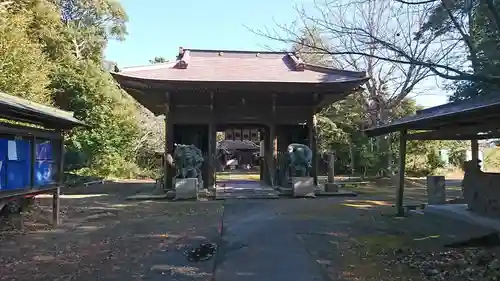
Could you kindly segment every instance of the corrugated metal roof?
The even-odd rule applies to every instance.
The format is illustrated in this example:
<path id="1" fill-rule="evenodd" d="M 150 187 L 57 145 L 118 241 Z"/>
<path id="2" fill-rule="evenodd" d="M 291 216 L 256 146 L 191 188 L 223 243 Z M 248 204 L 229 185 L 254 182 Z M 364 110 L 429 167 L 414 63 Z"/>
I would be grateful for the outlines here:
<path id="1" fill-rule="evenodd" d="M 74 117 L 72 112 L 65 111 L 37 103 L 21 98 L 0 92 L 0 105 L 2 109 L 0 112 L 0 116 L 10 120 L 31 122 L 37 124 L 45 125 L 50 124 L 54 125 L 59 124 L 66 128 L 84 125 L 84 123 Z"/>
<path id="2" fill-rule="evenodd" d="M 386 134 L 404 129 L 409 129 L 428 130 L 435 129 L 446 124 L 450 124 L 462 122 L 467 122 L 472 115 L 477 116 L 490 116 L 496 113 L 500 114 L 500 92 L 494 94 L 486 95 L 466 100 L 454 102 L 418 111 L 415 115 L 396 120 L 386 125 L 370 128 L 365 130 L 365 133 L 370 136 L 376 136 Z"/>
<path id="3" fill-rule="evenodd" d="M 235 82 L 277 82 L 300 83 L 332 83 L 367 80 L 366 72 L 347 71 L 305 64 L 302 71 L 297 70 L 293 67 L 294 62 L 287 52 L 230 51 L 222 50 L 203 50 L 189 49 L 189 59 L 185 68 L 179 66 L 180 59 L 174 62 L 161 63 L 145 66 L 124 68 L 114 75 L 144 79 L 166 81 L 202 81 Z"/>

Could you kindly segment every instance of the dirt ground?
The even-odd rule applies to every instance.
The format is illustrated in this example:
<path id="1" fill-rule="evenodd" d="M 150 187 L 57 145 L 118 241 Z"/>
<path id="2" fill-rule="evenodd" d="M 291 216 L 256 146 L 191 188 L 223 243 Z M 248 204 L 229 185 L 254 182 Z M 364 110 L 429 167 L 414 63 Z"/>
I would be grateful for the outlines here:
<path id="1" fill-rule="evenodd" d="M 153 201 L 125 201 L 125 197 L 153 186 L 142 183 L 117 183 L 67 190 L 62 193 L 62 225 L 54 230 L 50 225 L 50 199 L 38 198 L 38 205 L 24 217 L 22 224 L 18 218 L 10 218 L 0 235 L 0 280 L 211 280 L 216 265 L 211 261 L 195 263 L 187 261 L 183 252 L 205 241 L 219 241 L 225 201 L 181 202 Z M 361 193 L 357 198 L 286 199 L 259 201 L 271 208 L 289 225 L 300 243 L 328 280 L 499 280 L 500 261 L 496 258 L 500 253 L 498 248 L 475 248 L 465 249 L 444 247 L 448 243 L 490 233 L 489 229 L 480 228 L 434 215 L 424 215 L 414 214 L 404 218 L 394 218 L 393 197 L 395 192 L 389 183 L 377 182 L 351 187 Z M 414 200 L 425 200 L 425 190 L 416 185 L 405 193 Z M 241 203 L 244 207 L 243 201 L 231 201 L 232 205 Z"/>

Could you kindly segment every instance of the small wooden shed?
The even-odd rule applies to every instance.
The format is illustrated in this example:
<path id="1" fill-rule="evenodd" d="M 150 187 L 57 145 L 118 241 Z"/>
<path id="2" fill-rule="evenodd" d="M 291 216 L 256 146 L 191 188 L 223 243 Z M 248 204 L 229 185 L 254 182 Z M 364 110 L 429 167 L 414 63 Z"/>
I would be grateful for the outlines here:
<path id="1" fill-rule="evenodd" d="M 10 200 L 25 196 L 32 196 L 44 193 L 53 193 L 53 224 L 59 224 L 59 196 L 60 188 L 63 184 L 64 140 L 63 132 L 85 124 L 73 117 L 73 113 L 57 109 L 3 93 L 0 93 L 0 207 L 4 207 Z"/>

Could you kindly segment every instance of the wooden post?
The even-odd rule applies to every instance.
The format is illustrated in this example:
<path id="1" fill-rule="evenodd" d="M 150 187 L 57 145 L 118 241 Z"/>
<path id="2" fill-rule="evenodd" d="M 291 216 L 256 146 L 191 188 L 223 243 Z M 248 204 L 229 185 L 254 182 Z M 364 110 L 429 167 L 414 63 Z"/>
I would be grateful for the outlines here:
<path id="1" fill-rule="evenodd" d="M 477 162 L 475 163 L 479 163 L 479 151 L 478 140 L 471 140 L 471 160 Z"/>
<path id="2" fill-rule="evenodd" d="M 260 140 L 259 144 L 260 148 L 259 159 L 259 173 L 261 185 L 262 184 L 266 182 L 265 164 L 264 158 L 265 154 L 265 132 L 263 129 L 259 129 L 259 134 Z"/>
<path id="3" fill-rule="evenodd" d="M 31 139 L 30 148 L 31 153 L 31 157 L 30 162 L 31 160 L 30 169 L 30 188 L 34 188 L 35 186 L 35 177 L 36 157 L 36 138 L 34 135 Z"/>
<path id="4" fill-rule="evenodd" d="M 268 158 L 269 162 L 268 161 L 269 169 L 269 176 L 270 186 L 274 186 L 275 185 L 276 173 L 276 127 L 274 123 L 272 123 L 271 125 L 270 123 L 269 138 L 269 142 L 268 153 L 270 157 Z"/>
<path id="5" fill-rule="evenodd" d="M 173 155 L 172 154 L 174 146 L 174 139 L 173 141 L 174 136 L 173 127 L 172 112 L 170 104 L 166 104 L 165 113 L 165 147 L 164 158 L 165 162 L 164 167 L 164 189 L 168 190 L 172 190 L 174 186 L 173 185 L 173 174 L 174 172 L 172 164 L 173 158 L 172 160 Z"/>
<path id="6" fill-rule="evenodd" d="M 312 158 L 311 177 L 313 177 L 314 181 L 314 185 L 316 186 L 318 185 L 317 170 L 318 165 L 317 164 L 317 150 L 316 137 L 315 122 L 315 118 L 313 113 L 310 117 L 307 122 L 308 132 L 309 146 L 312 152 Z"/>
<path id="7" fill-rule="evenodd" d="M 63 133 L 61 130 L 60 136 L 60 140 L 59 163 L 59 167 L 58 180 L 61 186 L 64 182 L 64 159 L 65 153 L 64 138 Z"/>
<path id="8" fill-rule="evenodd" d="M 208 180 L 207 187 L 210 189 L 215 187 L 215 164 L 216 142 L 216 130 L 215 125 L 213 121 L 211 121 L 208 125 L 208 153 L 207 157 L 208 163 Z"/>
<path id="9" fill-rule="evenodd" d="M 53 194 L 53 204 L 52 208 L 53 216 L 53 225 L 55 226 L 59 225 L 60 221 L 60 187 L 58 186 L 55 190 Z"/>
<path id="10" fill-rule="evenodd" d="M 404 210 L 403 206 L 404 192 L 405 169 L 406 153 L 406 140 L 407 130 L 403 130 L 400 132 L 400 136 L 399 141 L 400 141 L 399 162 L 399 176 L 397 194 L 396 202 L 397 214 L 399 216 L 404 216 Z"/>
<path id="11" fill-rule="evenodd" d="M 60 134 L 59 144 L 58 159 L 58 175 L 57 182 L 58 186 L 56 188 L 53 193 L 53 199 L 52 210 L 53 218 L 52 222 L 54 226 L 58 226 L 60 222 L 60 188 L 64 182 L 64 156 L 65 152 L 64 141 L 63 131 L 61 129 Z M 35 145 L 35 151 L 36 149 L 36 143 Z M 36 141 L 36 139 L 33 140 Z M 36 157 L 36 155 L 33 156 Z"/>
<path id="12" fill-rule="evenodd" d="M 212 91 L 210 94 L 210 108 L 211 114 L 208 126 L 208 157 L 208 181 L 207 186 L 210 190 L 216 187 L 216 166 L 215 168 L 216 161 L 215 157 L 216 155 L 217 133 L 216 122 L 215 124 L 214 107 L 215 106 L 214 99 L 214 94 Z"/>

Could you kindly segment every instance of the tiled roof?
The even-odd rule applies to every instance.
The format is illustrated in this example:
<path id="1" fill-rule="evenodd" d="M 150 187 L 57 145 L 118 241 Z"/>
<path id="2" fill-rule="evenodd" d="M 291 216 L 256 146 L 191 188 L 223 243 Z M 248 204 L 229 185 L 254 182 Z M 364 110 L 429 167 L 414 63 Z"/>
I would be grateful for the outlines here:
<path id="1" fill-rule="evenodd" d="M 331 68 L 320 67 L 306 64 L 293 54 L 284 52 L 225 51 L 186 49 L 182 49 L 176 61 L 172 62 L 154 64 L 146 66 L 124 68 L 114 75 L 144 79 L 172 81 L 212 81 L 243 82 L 280 82 L 303 83 L 330 83 L 367 80 L 366 74 L 362 72 L 345 71 Z"/>
<path id="2" fill-rule="evenodd" d="M 37 124 L 60 124 L 67 128 L 84 125 L 84 123 L 73 117 L 73 113 L 40 104 L 21 98 L 0 92 L 0 117 L 17 121 L 30 121 Z"/>
<path id="3" fill-rule="evenodd" d="M 385 125 L 370 128 L 364 131 L 368 136 L 377 136 L 397 131 L 403 129 L 408 129 L 429 130 L 444 126 L 445 122 L 450 124 L 457 123 L 462 121 L 467 122 L 472 115 L 478 116 L 483 115 L 489 115 L 497 111 L 500 116 L 500 93 L 496 93 L 494 94 L 486 95 L 466 100 L 449 103 L 442 105 L 421 110 L 414 115 L 402 118 Z"/>

